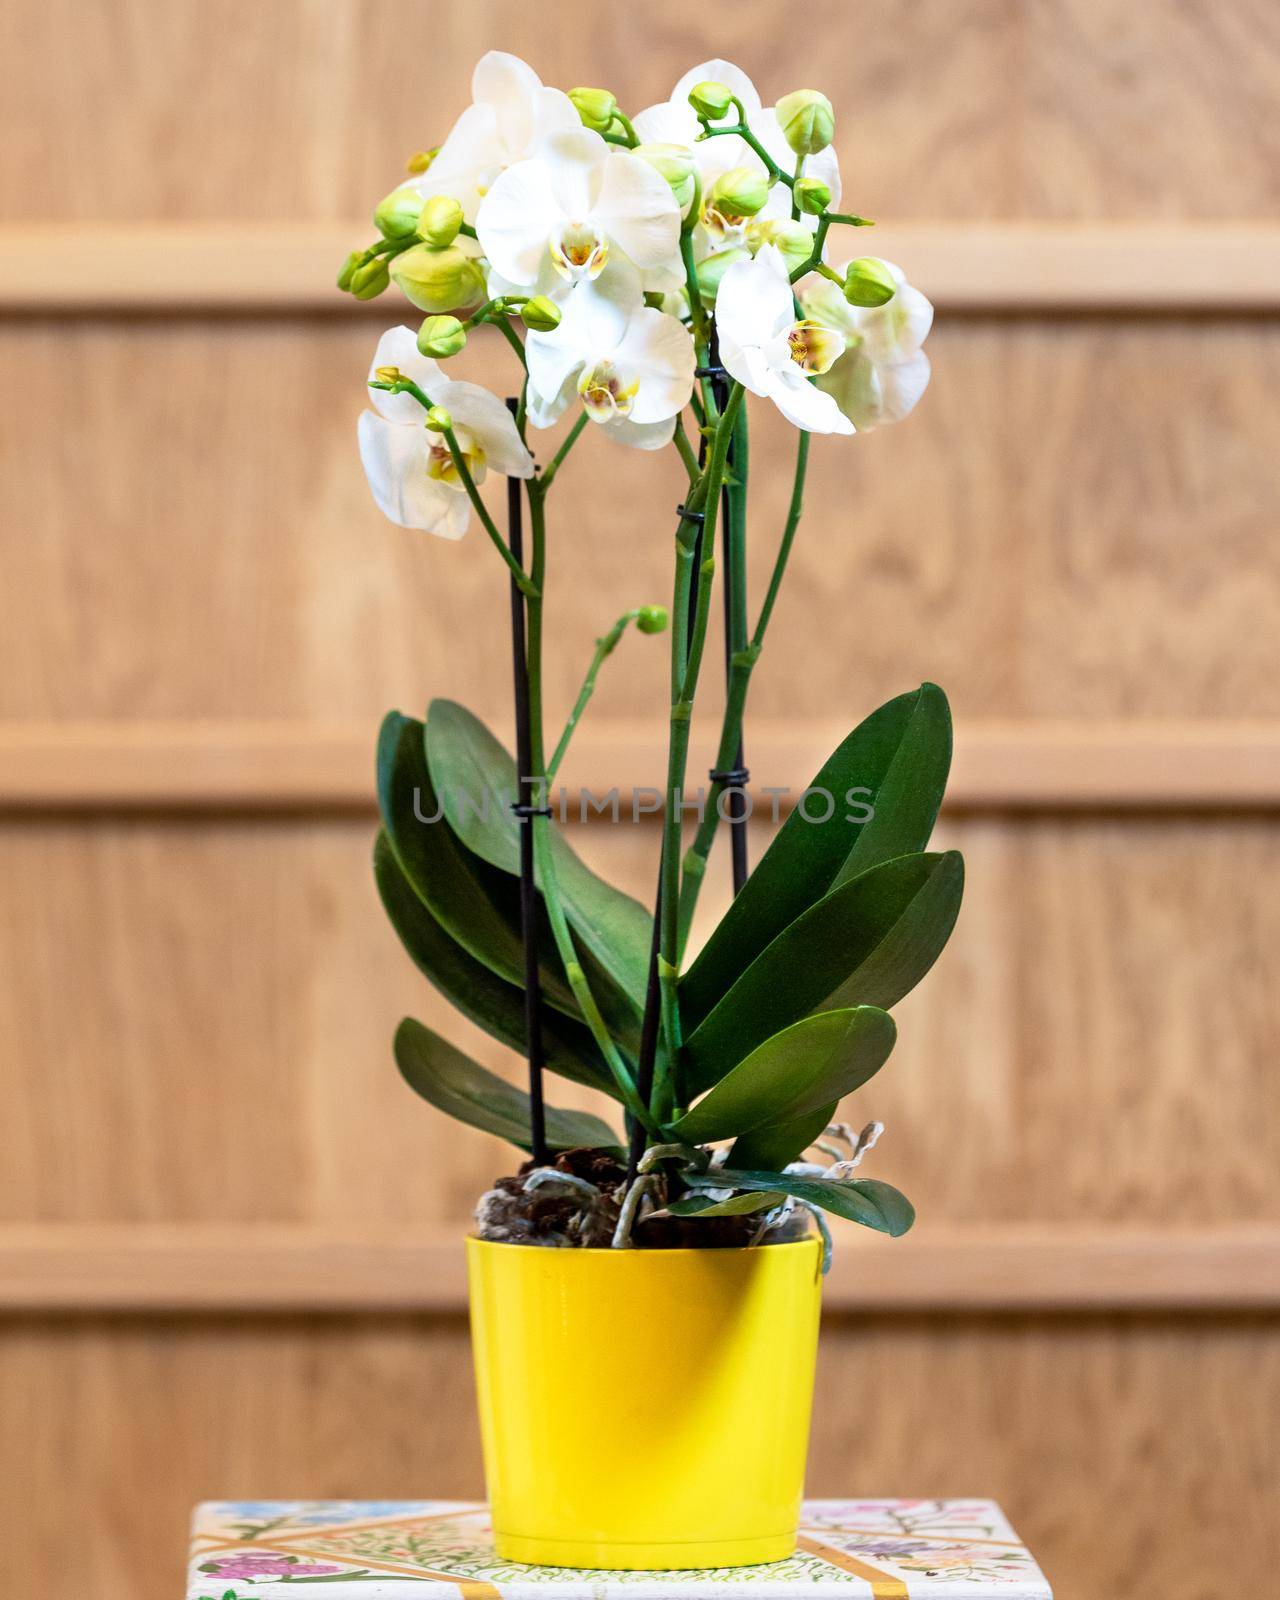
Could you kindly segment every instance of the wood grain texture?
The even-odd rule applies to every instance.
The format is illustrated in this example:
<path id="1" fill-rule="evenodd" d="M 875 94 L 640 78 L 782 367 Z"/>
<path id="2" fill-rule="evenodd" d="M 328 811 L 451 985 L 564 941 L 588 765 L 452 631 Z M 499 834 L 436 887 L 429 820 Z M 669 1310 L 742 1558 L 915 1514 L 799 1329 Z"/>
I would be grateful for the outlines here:
<path id="1" fill-rule="evenodd" d="M 910 264 L 910 277 L 942 314 L 1130 311 L 1138 313 L 1274 313 L 1280 306 L 1280 228 L 1266 224 L 1184 223 L 1111 225 L 1059 223 L 915 224 L 898 222 L 876 232 L 873 248 L 884 257 Z M 370 241 L 368 223 L 269 224 L 197 223 L 155 224 L 12 223 L 0 227 L 0 314 L 254 313 L 354 316 L 371 326 L 386 316 L 389 300 L 363 304 L 338 294 L 333 278 L 350 250 Z M 864 244 L 837 233 L 832 248 L 854 255 Z"/>
<path id="2" fill-rule="evenodd" d="M 854 723 L 879 701 L 926 678 L 946 685 L 958 718 L 1280 718 L 1272 616 L 1280 613 L 1280 548 L 1273 536 L 1280 488 L 1279 326 L 1196 321 L 1130 325 L 1100 320 L 1061 325 L 977 321 L 933 335 L 935 382 L 908 426 L 814 446 L 805 523 L 752 690 L 750 717 Z M 0 503 L 0 554 L 15 603 L 5 615 L 9 670 L 0 681 L 0 718 L 302 718 L 373 725 L 389 705 L 417 710 L 434 694 L 453 695 L 506 728 L 509 663 L 485 629 L 458 625 L 503 602 L 501 565 L 476 533 L 456 546 L 386 525 L 371 504 L 353 445 L 371 334 L 351 326 L 183 322 L 121 326 L 58 323 L 9 326 L 0 342 L 0 378 L 12 400 Z M 665 598 L 680 474 L 675 463 L 588 437 L 567 465 L 551 504 L 549 715 L 552 727 L 572 701 L 595 639 L 625 607 Z M 789 493 L 793 430 L 757 408 L 750 592 L 762 595 Z M 662 721 L 666 656 L 660 641 L 628 636 L 604 673 L 590 720 Z M 505 392 L 509 365 L 492 343 L 482 342 L 464 372 Z M 607 468 L 610 493 L 588 529 L 577 514 Z M 700 731 L 715 714 L 716 674 L 710 673 Z"/>
<path id="3" fill-rule="evenodd" d="M 389 1038 L 401 1015 L 418 1015 L 493 1068 L 514 1074 L 519 1064 L 441 1003 L 401 953 L 375 899 L 368 860 L 372 829 L 366 821 L 222 822 L 138 819 L 6 823 L 0 838 L 15 917 L 0 928 L 0 1044 L 6 1064 L 6 1161 L 0 1165 L 0 1220 L 47 1222 L 335 1223 L 396 1229 L 463 1225 L 481 1189 L 512 1162 L 512 1151 L 415 1103 L 391 1064 Z M 1280 1020 L 1266 962 L 1280 943 L 1280 904 L 1263 887 L 1280 871 L 1280 840 L 1270 819 L 953 818 L 939 836 L 965 850 L 970 881 L 957 935 L 926 983 L 896 1009 L 902 1034 L 891 1062 L 845 1108 L 851 1117 L 887 1122 L 873 1171 L 911 1194 L 925 1222 L 1119 1223 L 1160 1229 L 1280 1219 L 1280 1121 L 1272 1078 Z M 589 861 L 639 892 L 652 880 L 658 840 L 653 828 L 598 824 L 576 831 Z M 727 864 L 714 856 L 699 937 L 724 907 Z M 556 1100 L 589 1104 L 590 1092 L 556 1084 Z"/>
<path id="4" fill-rule="evenodd" d="M 238 812 L 375 813 L 371 734 L 367 727 L 282 721 L 120 722 L 14 721 L 0 724 L 0 810 L 17 813 L 154 811 L 226 814 Z M 1190 810 L 1275 809 L 1280 805 L 1280 725 L 1213 722 L 1061 723 L 1029 721 L 972 723 L 957 730 L 955 758 L 943 806 L 952 811 Z M 552 802 L 565 819 L 588 815 L 588 801 L 630 819 L 637 806 L 651 811 L 664 780 L 666 755 L 661 728 L 616 720 L 586 725 L 577 733 Z M 763 819 L 792 810 L 823 762 L 849 730 L 834 724 L 755 721 L 750 724 L 753 784 L 750 803 Z M 701 768 L 692 768 L 688 790 L 691 799 L 708 786 Z"/>
<path id="5" fill-rule="evenodd" d="M 799 29 L 785 0 L 691 9 L 675 0 L 612 16 L 605 31 L 590 0 L 559 0 L 553 29 L 539 13 L 483 2 L 425 14 L 415 0 L 357 0 L 337 8 L 323 0 L 221 0 L 213 7 L 190 0 L 126 0 L 89 12 L 73 0 L 17 0 L 7 8 L 0 62 L 0 188 L 10 219 L 343 219 L 364 214 L 395 182 L 410 151 L 438 143 L 466 102 L 474 60 L 494 45 L 525 55 L 552 84 L 606 83 L 634 110 L 666 97 L 683 70 L 727 50 L 755 76 L 767 100 L 812 80 L 816 42 L 823 85 L 834 101 L 850 205 L 872 218 L 1274 218 L 1280 201 L 1280 139 L 1271 114 L 1280 77 L 1280 32 L 1270 0 L 1237 0 L 1212 8 L 1165 0 L 1135 7 L 1122 0 L 861 0 L 811 0 Z M 67 181 L 92 151 L 93 182 Z"/>
<path id="6" fill-rule="evenodd" d="M 465 1261 L 460 1231 L 397 1236 L 390 1231 L 289 1226 L 0 1224 L 0 1313 L 103 1313 L 465 1311 Z M 1137 1230 L 1120 1227 L 1021 1226 L 923 1227 L 894 1242 L 836 1222 L 836 1253 L 824 1289 L 824 1305 L 832 1311 L 1050 1311 L 1054 1312 L 1280 1310 L 1280 1227 L 1269 1225 Z"/>
<path id="7" fill-rule="evenodd" d="M 957 1318 L 944 1326 L 931 1319 L 832 1316 L 824 1320 L 808 1488 L 813 1495 L 989 1495 L 999 1499 L 1043 1563 L 1059 1600 L 1151 1592 L 1166 1600 L 1208 1600 L 1222 1593 L 1223 1571 L 1241 1596 L 1267 1596 L 1278 1536 L 1273 1420 L 1280 1403 L 1280 1331 L 1273 1317 L 1180 1323 L 1161 1318 Z M 220 1319 L 16 1319 L 0 1325 L 0 1364 L 7 1400 L 0 1412 L 0 1464 L 6 1483 L 8 1577 L 16 1593 L 171 1600 L 179 1591 L 189 1506 L 203 1498 L 480 1496 L 483 1487 L 462 1318 Z M 75 1507 L 75 1538 L 68 1537 L 68 1507 Z"/>

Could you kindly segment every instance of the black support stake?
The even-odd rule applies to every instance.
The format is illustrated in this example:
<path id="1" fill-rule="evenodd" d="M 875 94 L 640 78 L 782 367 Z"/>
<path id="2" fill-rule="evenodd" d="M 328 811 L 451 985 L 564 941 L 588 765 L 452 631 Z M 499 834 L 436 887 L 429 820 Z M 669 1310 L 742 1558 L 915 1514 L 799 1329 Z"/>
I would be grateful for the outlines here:
<path id="1" fill-rule="evenodd" d="M 543 1083 L 543 1055 L 533 827 L 538 816 L 546 814 L 540 808 L 536 777 L 532 774 L 531 731 L 525 598 L 512 575 L 510 591 L 518 792 L 514 808 L 520 824 L 520 891 L 524 973 L 525 1026 L 529 1092 L 531 1156 L 537 1165 L 546 1165 L 550 1159 L 546 1141 Z M 509 548 L 517 564 L 523 567 L 522 482 L 511 476 L 507 479 Z M 515 415 L 519 402 L 508 398 L 507 406 Z"/>

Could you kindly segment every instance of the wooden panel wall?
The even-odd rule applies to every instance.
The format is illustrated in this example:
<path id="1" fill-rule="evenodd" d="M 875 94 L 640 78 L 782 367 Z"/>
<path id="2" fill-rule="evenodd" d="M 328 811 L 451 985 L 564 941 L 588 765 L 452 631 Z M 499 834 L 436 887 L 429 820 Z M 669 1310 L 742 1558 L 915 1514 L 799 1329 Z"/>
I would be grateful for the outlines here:
<path id="1" fill-rule="evenodd" d="M 460 110 L 475 56 L 497 43 L 529 55 L 550 82 L 608 82 L 634 107 L 664 96 L 683 67 L 721 50 L 777 93 L 818 77 L 837 103 L 848 194 L 940 304 L 933 388 L 909 426 L 815 449 L 807 521 L 754 693 L 750 762 L 765 781 L 801 783 L 847 726 L 883 697 L 929 676 L 949 688 L 959 721 L 957 804 L 941 831 L 967 854 L 971 884 L 957 938 L 926 986 L 902 1007 L 900 1051 L 851 1109 L 889 1124 L 876 1164 L 918 1201 L 918 1238 L 844 1243 L 831 1291 L 810 1484 L 816 1493 L 996 1494 L 1040 1552 L 1062 1600 L 1149 1590 L 1175 1600 L 1265 1593 L 1277 1543 L 1280 1233 L 1277 987 L 1280 754 L 1277 309 L 1280 20 L 1269 1 L 811 0 L 800 27 L 780 0 L 622 8 L 415 4 L 408 0 L 117 0 L 109 7 L 15 0 L 0 23 L 0 640 L 0 1105 L 0 1438 L 10 1587 L 61 1599 L 175 1595 L 186 1506 L 200 1496 L 477 1494 L 480 1487 L 454 1241 L 504 1151 L 413 1106 L 389 1063 L 389 1031 L 413 1010 L 498 1067 L 501 1055 L 427 995 L 383 924 L 370 881 L 367 753 L 380 712 L 449 693 L 505 726 L 508 659 L 484 628 L 504 599 L 501 574 L 478 538 L 453 548 L 384 525 L 368 502 L 352 438 L 371 341 L 401 308 L 328 306 L 321 287 L 348 227 Z M 568 703 L 594 638 L 625 605 L 664 597 L 677 471 L 591 442 L 565 472 L 553 552 L 552 708 Z M 573 781 L 647 781 L 656 751 L 633 731 L 661 713 L 662 648 L 630 638 L 604 680 Z M 759 594 L 789 486 L 786 431 L 759 417 L 752 581 Z M 651 828 L 581 828 L 583 851 L 639 893 L 653 877 Z M 467 375 L 503 386 L 499 356 L 475 351 Z"/>

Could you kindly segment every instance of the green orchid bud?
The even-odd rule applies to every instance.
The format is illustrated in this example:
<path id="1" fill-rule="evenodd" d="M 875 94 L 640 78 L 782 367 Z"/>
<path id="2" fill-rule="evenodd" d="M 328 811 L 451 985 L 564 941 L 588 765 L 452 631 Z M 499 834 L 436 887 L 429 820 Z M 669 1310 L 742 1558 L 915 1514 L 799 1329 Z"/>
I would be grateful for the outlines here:
<path id="1" fill-rule="evenodd" d="M 784 96 L 775 107 L 776 118 L 790 148 L 799 156 L 815 154 L 830 146 L 834 133 L 834 112 L 830 100 L 818 90 L 803 89 Z"/>
<path id="2" fill-rule="evenodd" d="M 407 250 L 392 260 L 390 274 L 412 305 L 429 314 L 444 314 L 473 307 L 486 296 L 484 275 L 477 261 L 455 246 L 438 249 L 424 242 Z"/>
<path id="3" fill-rule="evenodd" d="M 744 165 L 735 167 L 721 176 L 713 185 L 708 196 L 708 206 L 726 217 L 745 217 L 757 215 L 767 202 L 771 185 L 768 175 L 760 169 Z"/>
<path id="4" fill-rule="evenodd" d="M 420 175 L 428 170 L 439 153 L 439 146 L 430 149 L 420 150 L 410 156 L 406 164 L 406 171 L 411 175 Z"/>
<path id="5" fill-rule="evenodd" d="M 350 290 L 353 277 L 355 272 L 364 260 L 364 253 L 360 251 L 353 251 L 348 256 L 337 277 L 337 287 L 344 292 Z"/>
<path id="6" fill-rule="evenodd" d="M 417 338 L 418 349 L 423 355 L 441 361 L 457 354 L 465 347 L 467 340 L 466 330 L 459 319 L 450 315 L 437 315 L 426 318 L 420 327 Z"/>
<path id="7" fill-rule="evenodd" d="M 463 209 L 455 199 L 445 196 L 436 196 L 427 200 L 422 208 L 417 230 L 420 237 L 431 245 L 440 248 L 453 244 L 464 221 Z"/>
<path id="8" fill-rule="evenodd" d="M 384 365 L 375 369 L 374 377 L 380 383 L 390 386 L 402 381 L 403 375 L 398 366 L 392 365 Z"/>
<path id="9" fill-rule="evenodd" d="M 849 304 L 861 307 L 872 308 L 887 304 L 897 292 L 897 284 L 887 264 L 878 258 L 864 257 L 852 261 L 846 270 L 843 288 L 844 297 Z"/>
<path id="10" fill-rule="evenodd" d="M 426 411 L 425 424 L 430 431 L 443 433 L 453 428 L 452 414 L 444 407 L 437 405 L 433 405 Z"/>
<path id="11" fill-rule="evenodd" d="M 803 177 L 794 184 L 793 193 L 800 212 L 810 214 L 818 214 L 825 210 L 830 204 L 832 196 L 830 186 L 819 178 Z"/>
<path id="12" fill-rule="evenodd" d="M 353 271 L 350 282 L 350 291 L 355 298 L 362 301 L 374 298 L 386 290 L 389 283 L 388 265 L 384 258 L 377 257 L 362 264 Z"/>
<path id="13" fill-rule="evenodd" d="M 713 122 L 723 118 L 734 105 L 734 95 L 726 84 L 712 80 L 707 80 L 695 86 L 689 93 L 689 102 L 699 117 Z"/>
<path id="14" fill-rule="evenodd" d="M 639 608 L 636 620 L 636 626 L 639 631 L 646 634 L 660 634 L 667 628 L 669 620 L 668 609 L 662 605 L 646 605 Z"/>
<path id="15" fill-rule="evenodd" d="M 747 248 L 735 247 L 710 256 L 696 266 L 696 275 L 699 292 L 704 304 L 712 304 L 715 300 L 721 280 L 728 267 L 737 261 L 751 259 L 751 253 Z"/>
<path id="16" fill-rule="evenodd" d="M 554 331 L 561 322 L 561 309 L 546 295 L 537 295 L 526 301 L 520 309 L 519 314 L 526 327 L 531 331 L 544 333 Z"/>
<path id="17" fill-rule="evenodd" d="M 569 91 L 568 97 L 577 111 L 584 126 L 596 132 L 604 133 L 610 126 L 618 109 L 616 97 L 606 89 L 579 87 Z"/>
<path id="18" fill-rule="evenodd" d="M 662 143 L 642 143 L 631 152 L 644 160 L 667 181 L 682 212 L 686 210 L 693 199 L 697 189 L 696 164 L 692 151 L 678 145 Z"/>
<path id="19" fill-rule="evenodd" d="M 790 219 L 773 219 L 754 225 L 750 231 L 749 242 L 756 252 L 765 245 L 770 244 L 777 248 L 789 274 L 809 260 L 813 249 L 814 235 L 804 223 Z"/>
<path id="20" fill-rule="evenodd" d="M 422 197 L 416 186 L 402 185 L 386 196 L 379 204 L 374 213 L 374 222 L 380 233 L 388 239 L 402 239 L 415 233 L 423 207 Z"/>

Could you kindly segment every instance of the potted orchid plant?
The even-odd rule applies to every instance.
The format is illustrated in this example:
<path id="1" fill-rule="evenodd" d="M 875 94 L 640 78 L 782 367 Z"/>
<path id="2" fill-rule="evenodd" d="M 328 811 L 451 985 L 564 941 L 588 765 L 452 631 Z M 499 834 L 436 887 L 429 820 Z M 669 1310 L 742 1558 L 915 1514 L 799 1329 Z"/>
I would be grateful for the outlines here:
<path id="1" fill-rule="evenodd" d="M 376 209 L 377 241 L 348 257 L 338 284 L 361 300 L 396 286 L 424 318 L 383 334 L 371 366 L 359 448 L 376 504 L 396 523 L 457 540 L 476 521 L 506 570 L 514 661 L 516 748 L 512 755 L 468 708 L 436 700 L 423 719 L 390 713 L 379 737 L 376 881 L 395 932 L 425 977 L 466 1017 L 526 1059 L 527 1089 L 489 1071 L 415 1019 L 401 1022 L 394 1049 L 404 1079 L 435 1107 L 515 1144 L 527 1159 L 481 1198 L 469 1247 L 473 1334 L 488 1483 L 500 1555 L 578 1567 L 708 1567 L 777 1559 L 795 1545 L 829 1214 L 896 1236 L 914 1220 L 905 1196 L 859 1169 L 880 1128 L 838 1122 L 838 1104 L 881 1068 L 895 1041 L 891 1009 L 932 966 L 955 924 L 963 881 L 959 856 L 927 849 L 949 768 L 952 730 L 945 696 L 927 683 L 876 709 L 832 752 L 752 873 L 746 872 L 744 707 L 800 521 L 811 434 L 853 435 L 906 416 L 926 387 L 931 306 L 893 264 L 854 252 L 837 264 L 834 239 L 865 220 L 842 210 L 830 101 L 803 88 L 766 107 L 746 74 L 722 60 L 693 67 L 665 102 L 630 115 L 606 89 L 551 89 L 523 62 L 495 51 L 477 65 L 471 106 Z M 557 742 L 547 736 L 543 690 L 548 522 L 554 489 L 568 497 L 584 438 L 598 432 L 612 446 L 678 455 L 688 487 L 669 517 L 673 570 L 671 607 L 633 603 L 602 636 Z M 558 771 L 606 660 L 631 625 L 670 636 L 668 754 L 656 901 L 650 909 L 588 870 L 564 837 L 554 803 Z M 794 486 L 767 588 L 752 625 L 744 576 L 752 410 L 794 429 Z M 716 764 L 693 837 L 683 835 L 690 734 L 716 584 L 723 584 L 729 661 Z M 730 832 L 736 898 L 696 955 L 689 927 L 715 839 Z M 511 346 L 512 398 L 507 402 L 457 373 L 482 329 Z M 601 1092 L 614 1116 L 558 1108 L 543 1095 L 548 1072 Z M 505 528 L 479 492 L 490 474 L 507 478 Z M 721 1471 L 728 1437 L 749 1441 L 742 1472 Z M 533 455 L 540 431 L 565 422 L 540 468 Z"/>

